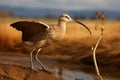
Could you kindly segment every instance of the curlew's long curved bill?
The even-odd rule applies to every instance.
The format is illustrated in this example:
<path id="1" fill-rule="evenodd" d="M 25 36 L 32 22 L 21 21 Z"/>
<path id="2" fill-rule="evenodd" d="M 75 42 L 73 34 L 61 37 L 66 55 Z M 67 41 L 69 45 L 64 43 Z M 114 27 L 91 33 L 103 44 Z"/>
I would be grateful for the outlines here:
<path id="1" fill-rule="evenodd" d="M 83 26 L 89 31 L 90 35 L 92 35 L 92 33 L 88 27 L 86 25 L 75 19 L 73 19 L 76 23 L 81 24 Z"/>

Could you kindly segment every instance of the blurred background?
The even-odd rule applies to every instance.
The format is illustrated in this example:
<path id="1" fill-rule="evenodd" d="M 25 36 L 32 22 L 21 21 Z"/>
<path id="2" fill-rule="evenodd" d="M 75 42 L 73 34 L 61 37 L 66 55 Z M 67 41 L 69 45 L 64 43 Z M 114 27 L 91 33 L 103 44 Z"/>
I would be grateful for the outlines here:
<path id="1" fill-rule="evenodd" d="M 55 18 L 62 13 L 67 13 L 73 17 L 78 18 L 91 19 L 95 18 L 94 11 L 97 10 L 102 11 L 100 10 L 105 11 L 106 14 L 108 19 L 120 19 L 120 10 L 119 5 L 120 1 L 118 0 L 88 0 L 87 1 L 81 0 L 77 1 L 79 0 L 74 1 L 72 0 L 50 0 L 52 1 L 44 0 L 45 1 L 41 0 L 0 0 L 0 16 L 6 16 L 4 15 L 8 16 L 27 17 L 31 17 L 48 18 Z"/>
<path id="2" fill-rule="evenodd" d="M 11 27 L 10 26 L 11 23 L 18 21 L 24 20 L 35 21 L 39 21 L 43 22 L 47 24 L 57 24 L 57 20 L 58 16 L 62 13 L 66 13 L 70 15 L 73 18 L 75 18 L 81 21 L 89 27 L 93 34 L 91 37 L 88 32 L 83 28 L 79 25 L 75 23 L 68 23 L 67 25 L 67 29 L 65 37 L 62 41 L 59 42 L 49 46 L 47 48 L 43 49 L 39 57 L 43 57 L 49 59 L 56 60 L 64 64 L 68 63 L 69 64 L 76 64 L 80 66 L 82 64 L 87 65 L 87 67 L 82 67 L 82 69 L 79 68 L 81 67 L 77 67 L 77 70 L 82 70 L 85 72 L 95 72 L 92 57 L 92 52 L 91 47 L 95 45 L 100 33 L 101 26 L 98 26 L 97 32 L 94 28 L 96 24 L 96 17 L 95 12 L 97 9 L 100 14 L 103 10 L 105 14 L 105 18 L 104 25 L 105 29 L 102 41 L 100 43 L 96 52 L 99 65 L 100 65 L 101 71 L 105 76 L 106 77 L 115 77 L 120 78 L 120 68 L 119 70 L 120 64 L 120 13 L 120 0 L 0 0 L 0 56 L 27 56 L 30 54 L 25 54 L 30 52 L 30 49 L 23 48 L 17 49 L 13 48 L 13 46 L 17 43 L 21 42 L 21 37 L 22 33 Z M 115 73 L 110 73 L 113 72 Z"/>

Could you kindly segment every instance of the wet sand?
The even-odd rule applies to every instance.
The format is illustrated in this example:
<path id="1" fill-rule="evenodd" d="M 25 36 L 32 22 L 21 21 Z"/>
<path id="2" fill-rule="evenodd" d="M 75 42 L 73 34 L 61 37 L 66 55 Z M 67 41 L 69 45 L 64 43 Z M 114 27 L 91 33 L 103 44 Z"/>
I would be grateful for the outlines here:
<path id="1" fill-rule="evenodd" d="M 12 56 L 14 57 L 10 56 L 5 57 L 7 56 L 0 56 L 0 80 L 64 80 L 58 77 L 54 75 L 56 74 L 50 74 L 46 72 L 39 69 L 39 72 L 36 72 L 30 69 L 29 64 L 29 58 L 27 57 L 18 57 Z"/>
<path id="2" fill-rule="evenodd" d="M 68 68 L 68 65 L 69 64 L 63 64 L 58 62 L 60 61 L 51 60 L 43 58 L 41 59 L 40 59 L 43 64 L 45 64 L 45 65 L 48 69 L 49 70 L 53 71 L 54 72 L 54 76 L 58 77 L 63 78 L 66 80 L 74 80 L 76 78 L 83 78 L 81 79 L 85 78 L 83 79 L 87 78 L 85 79 L 89 78 L 91 80 L 93 79 L 91 76 L 85 73 L 81 72 L 68 69 L 65 69 L 65 67 Z M 30 63 L 29 65 L 29 56 L 25 57 L 22 56 L 22 57 L 15 56 L 17 57 L 13 56 L 2 56 L 1 55 L 0 60 L 1 65 L 7 66 L 11 66 L 16 67 L 17 66 L 25 68 L 30 70 L 29 67 Z M 35 67 L 40 70 L 41 70 L 41 66 L 40 68 L 39 64 L 35 63 Z M 60 75 L 60 71 L 61 67 L 63 71 L 62 71 Z M 69 68 L 73 69 L 72 68 L 74 67 L 70 67 L 69 65 Z M 44 80 L 46 79 L 41 79 Z"/>
<path id="3" fill-rule="evenodd" d="M 20 66 L 20 65 L 6 64 L 2 64 L 1 62 L 0 67 L 0 80 L 62 80 L 62 79 L 55 77 L 54 74 L 50 74 L 46 72 L 42 71 L 36 72 L 26 67 Z"/>

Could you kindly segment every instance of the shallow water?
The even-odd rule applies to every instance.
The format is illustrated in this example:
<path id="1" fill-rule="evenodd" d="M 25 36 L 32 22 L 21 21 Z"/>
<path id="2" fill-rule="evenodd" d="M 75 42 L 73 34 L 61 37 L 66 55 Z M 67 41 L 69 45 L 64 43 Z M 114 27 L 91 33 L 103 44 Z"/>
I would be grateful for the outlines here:
<path id="1" fill-rule="evenodd" d="M 83 72 L 77 71 L 68 70 L 64 70 L 62 74 L 62 78 L 64 78 L 66 80 L 72 80 L 79 79 L 83 80 L 82 79 L 86 80 L 90 79 L 88 80 L 94 80 L 93 77 L 92 77 L 89 75 Z M 59 75 L 59 77 L 60 77 L 60 76 Z"/>
<path id="2" fill-rule="evenodd" d="M 88 80 L 93 80 L 93 78 L 89 75 L 85 73 L 78 71 L 74 71 L 66 69 L 65 68 L 62 72 L 62 75 L 60 76 L 59 73 L 59 69 L 54 65 L 57 65 L 57 61 L 50 60 L 52 61 L 48 60 L 50 61 L 46 60 L 47 61 L 43 60 L 41 61 L 46 65 L 47 65 L 48 68 L 54 71 L 55 71 L 56 76 L 61 77 L 64 78 L 66 80 L 75 80 L 77 78 L 81 79 L 82 78 L 85 80 L 90 79 Z M 28 63 L 29 59 L 30 58 L 24 57 L 0 57 L 0 63 L 13 64 L 21 65 L 25 66 L 29 66 L 29 61 Z M 40 65 L 36 65 L 37 69 L 39 66 Z"/>
<path id="3" fill-rule="evenodd" d="M 44 59 L 41 59 L 41 62 L 45 64 L 45 65 L 48 69 L 53 71 L 56 75 L 57 76 L 65 79 L 66 80 L 75 80 L 76 78 L 82 80 L 95 80 L 92 75 L 85 73 L 81 71 L 66 69 L 64 69 L 61 71 L 58 65 L 59 65 L 57 61 Z M 2 56 L 1 58 L 0 56 L 0 63 L 13 64 L 20 65 L 28 67 L 30 65 L 29 62 L 29 58 L 27 57 L 6 57 Z M 104 80 L 120 80 L 118 78 L 116 79 L 110 78 L 108 77 Z M 40 69 L 39 65 L 35 63 L 35 67 L 39 68 Z M 72 66 L 74 66 L 73 64 Z"/>

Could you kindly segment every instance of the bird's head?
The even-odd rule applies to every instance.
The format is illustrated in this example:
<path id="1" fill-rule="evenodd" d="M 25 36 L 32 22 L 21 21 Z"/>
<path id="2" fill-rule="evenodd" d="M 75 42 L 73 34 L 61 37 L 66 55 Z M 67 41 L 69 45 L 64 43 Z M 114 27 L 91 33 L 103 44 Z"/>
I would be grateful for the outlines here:
<path id="1" fill-rule="evenodd" d="M 70 22 L 75 22 L 82 25 L 84 27 L 88 30 L 90 34 L 92 34 L 89 28 L 84 24 L 77 20 L 72 18 L 67 14 L 63 13 L 65 14 L 60 15 L 59 20 L 60 21 L 67 22 L 72 21 Z"/>
<path id="2" fill-rule="evenodd" d="M 64 13 L 65 14 L 60 15 L 59 20 L 65 22 L 72 21 L 72 19 L 69 15 Z"/>

